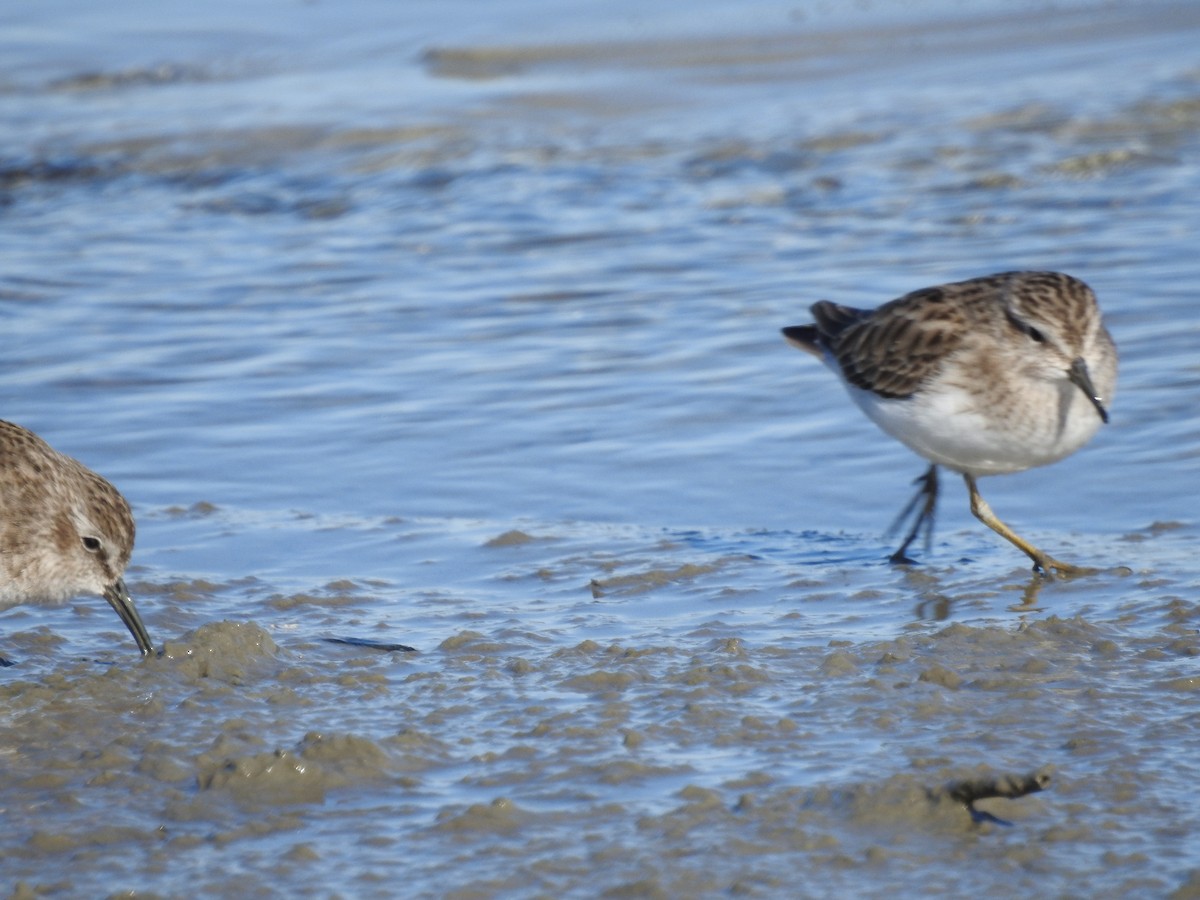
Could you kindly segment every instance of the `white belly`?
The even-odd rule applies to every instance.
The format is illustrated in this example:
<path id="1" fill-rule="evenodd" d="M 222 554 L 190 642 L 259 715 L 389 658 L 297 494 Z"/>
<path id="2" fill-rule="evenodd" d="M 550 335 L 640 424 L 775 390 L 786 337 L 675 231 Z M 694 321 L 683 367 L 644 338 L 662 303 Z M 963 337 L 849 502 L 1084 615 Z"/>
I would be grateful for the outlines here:
<path id="1" fill-rule="evenodd" d="M 979 398 L 956 388 L 923 391 L 907 399 L 883 399 L 872 393 L 846 385 L 856 404 L 883 430 L 926 459 L 961 473 L 977 476 L 1010 473 L 1055 462 L 1077 451 L 1094 435 L 1102 422 L 1094 407 L 1077 387 L 1064 380 L 1061 384 L 1046 382 L 1031 383 L 1022 404 L 1003 408 L 984 406 Z"/>

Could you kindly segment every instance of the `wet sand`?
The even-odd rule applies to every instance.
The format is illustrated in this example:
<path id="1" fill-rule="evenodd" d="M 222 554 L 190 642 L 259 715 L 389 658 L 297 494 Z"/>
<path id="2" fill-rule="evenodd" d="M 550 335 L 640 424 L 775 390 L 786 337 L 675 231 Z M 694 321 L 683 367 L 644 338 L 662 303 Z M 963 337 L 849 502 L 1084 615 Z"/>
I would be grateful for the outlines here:
<path id="1" fill-rule="evenodd" d="M 1188 4 L 917 16 L 889 9 L 825 20 L 815 8 L 756 7 L 735 30 L 625 17 L 562 21 L 536 5 L 506 7 L 513 21 L 469 21 L 355 6 L 353 16 L 308 4 L 271 28 L 230 6 L 174 32 L 187 11 L 167 6 L 160 40 L 147 44 L 136 13 L 118 6 L 99 28 L 86 9 L 24 14 L 0 84 L 0 106 L 19 127 L 0 140 L 6 416 L 107 474 L 134 503 L 139 535 L 128 580 L 160 657 L 140 662 L 103 601 L 7 611 L 0 620 L 1 651 L 19 664 L 0 672 L 4 885 L 13 897 L 109 894 L 418 897 L 1143 895 L 1189 897 L 1197 892 L 1197 534 L 1190 486 L 1198 481 L 1194 225 L 1200 153 L 1197 12 Z M 861 419 L 827 371 L 787 349 L 777 334 L 817 298 L 870 307 L 917 286 L 1014 267 L 1065 269 L 1095 286 L 1123 358 L 1112 424 L 1069 461 L 983 485 L 998 514 L 1057 556 L 1108 570 L 1094 578 L 1038 583 L 1022 558 L 971 518 L 959 487 L 946 490 L 936 537 L 915 568 L 889 567 L 886 529 L 924 466 Z M 1045 790 L 965 804 L 963 784 L 1037 776 Z"/>

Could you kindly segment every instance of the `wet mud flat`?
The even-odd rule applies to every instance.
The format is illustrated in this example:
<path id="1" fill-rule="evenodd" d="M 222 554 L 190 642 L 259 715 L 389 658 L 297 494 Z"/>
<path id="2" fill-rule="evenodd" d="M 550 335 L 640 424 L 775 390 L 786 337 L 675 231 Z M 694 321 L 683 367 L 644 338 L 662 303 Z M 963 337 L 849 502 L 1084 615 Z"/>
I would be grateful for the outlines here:
<path id="1" fill-rule="evenodd" d="M 1160 573 L 1046 585 L 1037 607 L 1021 612 L 1020 570 L 998 576 L 963 566 L 905 574 L 875 561 L 831 568 L 655 536 L 546 528 L 527 540 L 482 529 L 467 556 L 493 571 L 491 604 L 436 591 L 386 605 L 389 586 L 342 580 L 316 590 L 260 597 L 255 605 L 274 612 L 269 630 L 252 617 L 200 624 L 164 641 L 162 656 L 137 664 L 114 649 L 83 659 L 41 627 L 9 636 L 22 660 L 1 685 L 5 873 L 18 896 L 86 894 L 96 886 L 154 896 L 193 892 L 378 896 L 453 896 L 879 895 L 904 888 L 948 896 L 981 891 L 1189 896 L 1197 884 L 1196 818 L 1188 787 L 1197 775 L 1196 695 L 1200 610 Z M 187 584 L 134 583 L 146 606 L 177 599 L 160 632 L 204 611 Z M 913 616 L 912 579 L 963 599 L 952 623 Z M 414 653 L 327 643 L 330 631 L 422 646 Z M 262 586 L 202 584 L 196 593 L 243 603 Z M 730 542 L 774 553 L 780 534 Z"/>

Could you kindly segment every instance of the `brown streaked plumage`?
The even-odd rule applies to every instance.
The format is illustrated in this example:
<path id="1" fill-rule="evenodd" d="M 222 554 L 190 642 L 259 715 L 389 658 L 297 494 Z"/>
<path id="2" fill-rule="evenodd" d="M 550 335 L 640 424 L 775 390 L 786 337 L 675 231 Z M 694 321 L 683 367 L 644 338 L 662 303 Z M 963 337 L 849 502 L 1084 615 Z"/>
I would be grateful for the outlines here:
<path id="1" fill-rule="evenodd" d="M 887 315 L 874 316 L 872 312 L 842 306 L 826 301 L 815 303 L 811 310 L 817 321 L 813 344 L 830 347 L 847 381 L 855 386 L 887 398 L 907 398 L 937 370 L 945 356 L 957 349 L 969 322 L 966 313 L 942 288 L 932 288 L 914 292 L 890 303 Z"/>
<path id="2" fill-rule="evenodd" d="M 0 419 L 0 609 L 23 603 L 54 604 L 85 593 L 103 596 L 118 614 L 145 656 L 153 647 L 122 578 L 132 552 L 136 528 L 128 503 L 110 483 L 75 460 L 54 450 L 37 435 L 18 425 Z"/>
<path id="3" fill-rule="evenodd" d="M 1107 406 L 1115 386 L 1117 355 L 1090 288 L 1077 278 L 1057 272 L 1008 272 L 914 291 L 873 310 L 859 310 L 821 300 L 810 308 L 816 323 L 782 329 L 790 343 L 819 357 L 840 376 L 857 405 L 879 426 L 931 462 L 918 494 L 901 515 L 903 519 L 924 499 L 913 526 L 892 561 L 907 562 L 906 550 L 922 529 L 931 531 L 937 493 L 937 465 L 944 465 L 964 475 L 975 516 L 1029 554 L 1040 571 L 1078 572 L 1077 568 L 1055 560 L 1018 537 L 994 515 L 977 491 L 976 476 L 1014 472 L 1056 461 L 1080 448 L 1108 418 Z"/>

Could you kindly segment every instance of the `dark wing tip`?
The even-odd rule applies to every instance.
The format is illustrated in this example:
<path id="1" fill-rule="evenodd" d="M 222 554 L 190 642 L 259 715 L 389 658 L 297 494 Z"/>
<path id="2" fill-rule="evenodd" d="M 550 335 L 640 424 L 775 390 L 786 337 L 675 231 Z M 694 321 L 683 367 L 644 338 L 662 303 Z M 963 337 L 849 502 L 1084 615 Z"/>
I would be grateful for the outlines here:
<path id="1" fill-rule="evenodd" d="M 806 325 L 802 326 L 790 326 L 782 328 L 781 332 L 787 341 L 800 349 L 814 354 L 821 355 L 821 350 L 819 344 L 819 333 L 816 325 Z"/>

